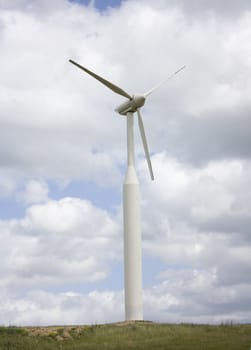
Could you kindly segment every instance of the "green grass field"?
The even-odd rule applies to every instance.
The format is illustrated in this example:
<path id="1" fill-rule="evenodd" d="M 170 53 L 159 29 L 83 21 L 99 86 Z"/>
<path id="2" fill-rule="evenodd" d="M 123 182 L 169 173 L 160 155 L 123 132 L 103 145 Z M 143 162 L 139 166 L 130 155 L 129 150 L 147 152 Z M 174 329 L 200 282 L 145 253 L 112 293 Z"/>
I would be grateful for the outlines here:
<path id="1" fill-rule="evenodd" d="M 205 350 L 209 349 L 220 350 L 224 349 L 231 350 L 251 350 L 251 325 L 221 325 L 217 326 L 209 325 L 177 324 L 160 324 L 148 322 L 130 322 L 104 325 L 82 326 L 21 328 L 17 327 L 0 327 L 0 349 L 3 350 L 21 349 L 26 350 L 68 350 L 101 349 L 123 349 L 152 350 L 156 349 L 183 350 Z"/>

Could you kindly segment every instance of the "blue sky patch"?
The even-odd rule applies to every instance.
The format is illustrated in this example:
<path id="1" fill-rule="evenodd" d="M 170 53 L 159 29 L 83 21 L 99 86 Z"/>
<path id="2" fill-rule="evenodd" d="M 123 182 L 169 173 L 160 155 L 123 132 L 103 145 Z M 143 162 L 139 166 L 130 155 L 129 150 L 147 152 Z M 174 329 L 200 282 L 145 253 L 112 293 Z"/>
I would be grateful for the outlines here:
<path id="1" fill-rule="evenodd" d="M 95 7 L 101 11 L 102 11 L 109 7 L 119 7 L 121 3 L 121 0 L 95 0 L 94 3 Z M 74 2 L 85 5 L 87 6 L 91 1 L 89 0 L 71 0 L 69 1 Z"/>

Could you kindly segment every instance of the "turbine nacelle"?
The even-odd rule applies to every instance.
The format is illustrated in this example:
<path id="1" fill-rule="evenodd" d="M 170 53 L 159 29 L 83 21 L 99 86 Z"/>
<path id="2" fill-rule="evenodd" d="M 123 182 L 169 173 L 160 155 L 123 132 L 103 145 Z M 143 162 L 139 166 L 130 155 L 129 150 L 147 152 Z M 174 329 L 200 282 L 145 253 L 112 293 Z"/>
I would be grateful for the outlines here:
<path id="1" fill-rule="evenodd" d="M 132 112 L 132 113 L 136 112 L 138 108 L 142 107 L 145 103 L 145 96 L 143 95 L 133 95 L 132 98 L 118 106 L 115 110 L 116 111 L 120 114 L 122 115 L 126 115 L 127 113 Z"/>

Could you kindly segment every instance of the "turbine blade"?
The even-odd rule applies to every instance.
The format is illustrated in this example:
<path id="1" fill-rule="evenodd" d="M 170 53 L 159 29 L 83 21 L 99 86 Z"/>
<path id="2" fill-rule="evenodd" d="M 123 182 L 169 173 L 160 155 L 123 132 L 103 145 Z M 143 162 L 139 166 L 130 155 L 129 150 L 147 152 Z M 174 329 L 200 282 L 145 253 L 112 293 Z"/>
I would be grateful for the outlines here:
<path id="1" fill-rule="evenodd" d="M 82 66 L 76 62 L 70 59 L 69 58 L 69 62 L 73 64 L 79 68 L 85 71 L 85 72 L 93 77 L 99 81 L 107 87 L 116 93 L 130 99 L 132 99 L 132 96 L 131 96 L 126 92 L 125 91 L 114 84 L 96 74 L 86 68 Z"/>
<path id="2" fill-rule="evenodd" d="M 148 148 L 146 136 L 145 134 L 143 122 L 139 109 L 137 109 L 138 119 L 138 123 L 140 132 L 143 145 L 145 153 L 145 154 L 147 161 L 150 174 L 151 179 L 154 180 L 154 178 L 151 161 L 150 158 L 149 150 Z"/>
<path id="3" fill-rule="evenodd" d="M 186 67 L 185 65 L 183 66 L 179 69 L 169 76 L 164 80 L 159 83 L 159 84 L 155 86 L 144 94 L 144 97 L 146 97 L 150 95 L 151 94 L 163 84 L 173 77 L 173 76 L 177 74 Z"/>

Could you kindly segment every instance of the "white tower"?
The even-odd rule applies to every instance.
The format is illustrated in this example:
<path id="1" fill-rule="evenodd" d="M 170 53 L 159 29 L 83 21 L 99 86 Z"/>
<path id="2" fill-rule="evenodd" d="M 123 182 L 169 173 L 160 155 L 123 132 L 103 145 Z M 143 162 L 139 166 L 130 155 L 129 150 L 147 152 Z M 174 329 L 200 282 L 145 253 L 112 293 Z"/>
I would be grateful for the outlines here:
<path id="1" fill-rule="evenodd" d="M 134 133 L 133 126 L 134 122 L 132 113 L 128 112 L 127 117 L 127 170 L 124 181 L 123 190 L 123 203 L 124 225 L 124 282 L 125 304 L 125 318 L 127 321 L 132 320 L 143 320 L 142 291 L 142 269 L 141 246 L 141 229 L 140 206 L 140 194 L 139 183 L 135 169 L 134 142 Z"/>

